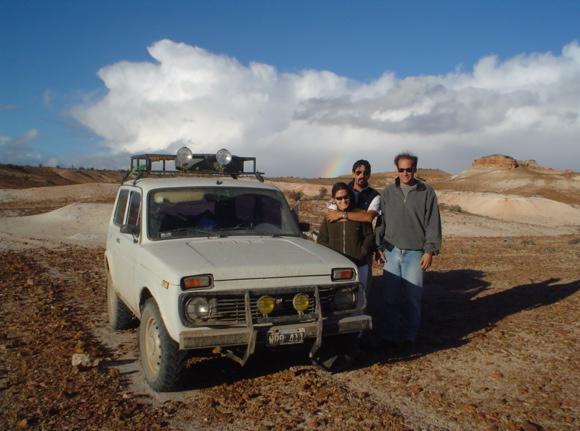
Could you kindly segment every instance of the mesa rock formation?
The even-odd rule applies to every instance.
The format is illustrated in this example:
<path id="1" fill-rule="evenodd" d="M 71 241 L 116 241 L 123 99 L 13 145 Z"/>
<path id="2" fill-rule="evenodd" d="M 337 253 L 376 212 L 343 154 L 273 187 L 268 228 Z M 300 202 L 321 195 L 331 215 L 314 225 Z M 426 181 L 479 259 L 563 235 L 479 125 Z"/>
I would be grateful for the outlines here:
<path id="1" fill-rule="evenodd" d="M 506 155 L 494 154 L 477 159 L 472 162 L 472 168 L 499 168 L 510 169 L 517 168 L 519 165 L 517 160 L 511 157 Z"/>

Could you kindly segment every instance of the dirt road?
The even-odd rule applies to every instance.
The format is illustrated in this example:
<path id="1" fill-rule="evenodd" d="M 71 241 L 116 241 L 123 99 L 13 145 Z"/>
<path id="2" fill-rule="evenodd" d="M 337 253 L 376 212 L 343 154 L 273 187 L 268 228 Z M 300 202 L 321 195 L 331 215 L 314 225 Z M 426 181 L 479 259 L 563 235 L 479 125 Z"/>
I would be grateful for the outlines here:
<path id="1" fill-rule="evenodd" d="M 220 429 L 389 429 L 572 430 L 580 428 L 578 347 L 580 304 L 580 236 L 498 238 L 448 238 L 426 281 L 423 325 L 419 341 L 414 351 L 366 350 L 352 370 L 330 375 L 310 366 L 300 351 L 293 354 L 268 354 L 255 357 L 244 369 L 221 357 L 190 362 L 185 391 L 158 396 L 145 387 L 138 366 L 135 330 L 114 334 L 106 327 L 104 274 L 101 249 L 63 246 L 52 249 L 5 250 L 0 253 L 0 304 L 3 324 L 0 333 L 0 429 L 170 429 L 189 430 Z M 71 366 L 74 353 L 90 355 L 86 366 Z"/>

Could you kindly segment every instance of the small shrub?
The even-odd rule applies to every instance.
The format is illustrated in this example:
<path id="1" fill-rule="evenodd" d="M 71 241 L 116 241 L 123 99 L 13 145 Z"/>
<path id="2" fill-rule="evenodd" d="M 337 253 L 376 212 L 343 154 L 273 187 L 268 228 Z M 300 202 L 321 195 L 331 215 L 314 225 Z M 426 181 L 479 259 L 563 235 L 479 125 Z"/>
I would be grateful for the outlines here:
<path id="1" fill-rule="evenodd" d="M 304 192 L 301 190 L 293 190 L 288 193 L 289 198 L 294 200 L 296 201 L 301 200 L 304 196 Z"/>
<path id="2" fill-rule="evenodd" d="M 328 192 L 327 188 L 325 187 L 320 187 L 319 191 L 319 195 L 317 196 L 321 199 L 324 199 Z"/>

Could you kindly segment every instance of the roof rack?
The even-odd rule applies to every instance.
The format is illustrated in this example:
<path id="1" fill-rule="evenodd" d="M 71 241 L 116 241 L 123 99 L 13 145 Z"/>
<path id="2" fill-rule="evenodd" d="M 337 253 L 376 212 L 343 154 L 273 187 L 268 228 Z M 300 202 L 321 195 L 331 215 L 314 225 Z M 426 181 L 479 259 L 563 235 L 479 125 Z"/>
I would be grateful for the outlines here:
<path id="1" fill-rule="evenodd" d="M 231 160 L 225 165 L 219 163 L 216 154 L 192 154 L 188 160 L 187 164 L 182 164 L 180 169 L 178 169 L 179 163 L 175 154 L 160 154 L 148 153 L 131 156 L 131 165 L 130 169 L 123 178 L 122 182 L 126 181 L 128 178 L 132 178 L 136 181 L 141 178 L 151 176 L 230 176 L 235 179 L 241 176 L 255 176 L 260 182 L 264 182 L 263 173 L 256 170 L 256 157 L 243 157 L 231 155 Z M 252 166 L 250 170 L 245 169 L 246 162 L 252 162 Z M 168 166 L 168 162 L 172 162 L 172 166 Z"/>

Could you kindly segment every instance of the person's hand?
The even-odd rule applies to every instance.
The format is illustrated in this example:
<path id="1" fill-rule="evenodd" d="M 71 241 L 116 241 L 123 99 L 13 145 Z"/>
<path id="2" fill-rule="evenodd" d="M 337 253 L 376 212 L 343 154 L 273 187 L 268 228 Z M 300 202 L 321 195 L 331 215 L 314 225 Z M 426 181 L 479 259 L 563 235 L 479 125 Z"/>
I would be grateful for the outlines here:
<path id="1" fill-rule="evenodd" d="M 432 253 L 424 253 L 421 258 L 420 265 L 422 269 L 422 270 L 426 271 L 431 265 L 432 263 L 433 257 Z"/>
<path id="2" fill-rule="evenodd" d="M 374 257 L 375 261 L 382 265 L 382 264 L 386 263 L 387 260 L 383 250 L 376 250 L 375 253 Z"/>
<path id="3" fill-rule="evenodd" d="M 343 217 L 343 213 L 342 211 L 332 210 L 328 210 L 326 217 L 327 221 L 332 223 L 341 220 Z"/>

